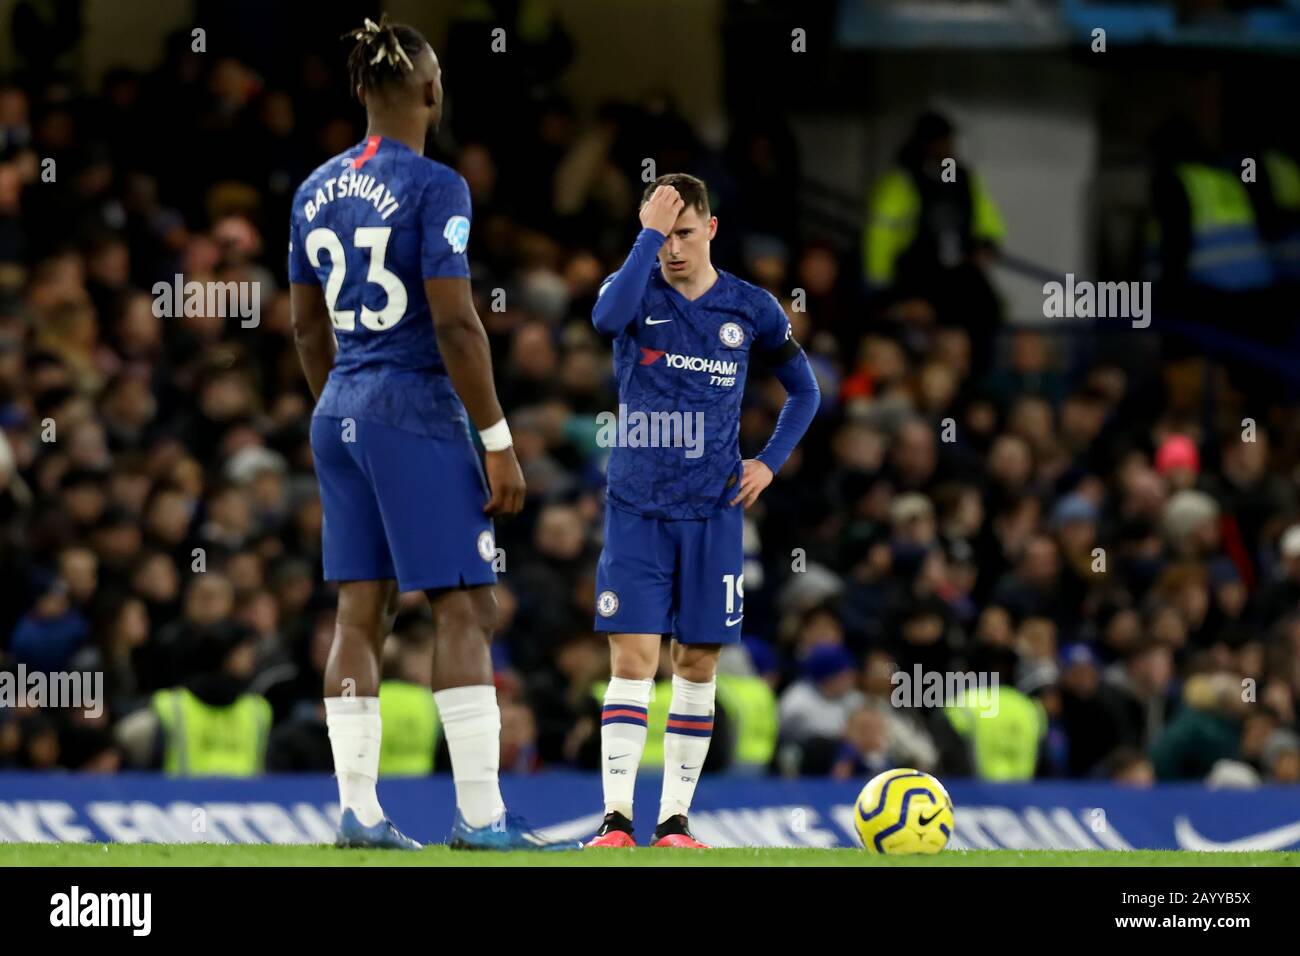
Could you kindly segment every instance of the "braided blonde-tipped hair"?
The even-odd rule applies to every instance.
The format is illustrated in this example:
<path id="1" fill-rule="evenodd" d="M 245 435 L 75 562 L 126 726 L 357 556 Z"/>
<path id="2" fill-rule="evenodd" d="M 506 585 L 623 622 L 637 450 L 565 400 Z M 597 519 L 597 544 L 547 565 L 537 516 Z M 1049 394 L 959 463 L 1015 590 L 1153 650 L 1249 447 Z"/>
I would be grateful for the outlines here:
<path id="1" fill-rule="evenodd" d="M 385 13 L 378 23 L 366 17 L 362 26 L 349 31 L 341 39 L 354 39 L 355 45 L 348 58 L 348 68 L 353 89 L 371 89 L 381 86 L 388 80 L 404 77 L 415 69 L 410 55 L 417 53 L 427 45 L 423 36 L 413 28 L 403 24 L 390 23 Z"/>

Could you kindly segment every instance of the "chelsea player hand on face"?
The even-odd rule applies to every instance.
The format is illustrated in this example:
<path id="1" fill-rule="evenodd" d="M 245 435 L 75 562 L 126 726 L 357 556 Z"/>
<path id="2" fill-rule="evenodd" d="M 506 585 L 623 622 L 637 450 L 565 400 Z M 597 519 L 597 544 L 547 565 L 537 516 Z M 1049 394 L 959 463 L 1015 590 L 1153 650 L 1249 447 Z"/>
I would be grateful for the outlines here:
<path id="1" fill-rule="evenodd" d="M 612 338 L 621 417 L 652 423 L 650 436 L 622 430 L 608 461 L 605 544 L 597 571 L 596 629 L 610 634 L 612 675 L 602 717 L 602 764 L 606 817 L 591 846 L 632 846 L 632 792 L 646 737 L 646 720 L 663 635 L 672 636 L 673 690 L 666 722 L 663 789 L 653 845 L 703 847 L 689 832 L 686 818 L 712 734 L 716 664 L 722 645 L 739 641 L 743 616 L 743 511 L 756 501 L 807 429 L 820 403 L 816 379 L 781 307 L 771 294 L 712 266 L 709 247 L 719 223 L 710 213 L 706 186 L 694 177 L 675 173 L 658 179 L 646 192 L 640 214 L 642 228 L 623 266 L 603 283 L 592 317 L 597 330 Z M 764 352 L 788 394 L 771 439 L 754 460 L 740 460 L 738 418 L 751 352 Z M 688 452 L 668 427 L 655 431 L 654 422 L 699 423 L 700 434 Z"/>

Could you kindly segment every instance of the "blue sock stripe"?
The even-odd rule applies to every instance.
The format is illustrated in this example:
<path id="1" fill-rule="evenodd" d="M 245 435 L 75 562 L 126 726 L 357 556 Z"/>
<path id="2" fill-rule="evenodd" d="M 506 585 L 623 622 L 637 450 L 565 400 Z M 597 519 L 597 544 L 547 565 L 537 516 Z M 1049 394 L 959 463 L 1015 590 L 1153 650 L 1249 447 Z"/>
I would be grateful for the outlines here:
<path id="1" fill-rule="evenodd" d="M 611 704 L 605 706 L 602 711 L 602 726 L 617 723 L 629 724 L 643 727 L 647 726 L 647 717 L 646 708 L 633 705 L 625 705 Z"/>
<path id="2" fill-rule="evenodd" d="M 685 736 L 700 737 L 710 737 L 713 729 L 713 715 L 687 715 L 669 713 L 664 732 Z"/>

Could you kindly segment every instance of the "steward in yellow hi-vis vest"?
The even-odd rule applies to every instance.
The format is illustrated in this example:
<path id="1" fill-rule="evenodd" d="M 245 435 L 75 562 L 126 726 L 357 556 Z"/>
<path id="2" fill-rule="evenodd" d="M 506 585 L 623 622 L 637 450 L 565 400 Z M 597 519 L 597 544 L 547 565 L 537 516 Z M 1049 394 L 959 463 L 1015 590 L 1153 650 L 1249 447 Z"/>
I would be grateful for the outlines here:
<path id="1" fill-rule="evenodd" d="M 733 764 L 736 768 L 763 769 L 771 763 L 776 749 L 779 728 L 777 699 L 770 685 L 761 676 L 719 673 L 716 678 L 718 703 L 732 719 L 734 742 Z"/>
<path id="2" fill-rule="evenodd" d="M 884 174 L 874 185 L 870 194 L 863 239 L 864 275 L 869 286 L 878 290 L 891 286 L 901 271 L 906 272 L 909 257 L 926 260 L 925 266 L 956 267 L 962 263 L 971 245 L 998 246 L 1006 232 L 999 211 L 979 176 L 971 171 L 952 183 L 952 196 L 946 200 L 947 210 L 926 204 L 932 191 L 922 187 L 914 173 L 906 168 L 895 168 Z"/>
<path id="3" fill-rule="evenodd" d="M 440 731 L 440 721 L 431 689 L 425 685 L 390 679 L 382 682 L 379 689 L 379 704 L 383 733 L 380 752 L 379 773 L 381 777 L 420 776 L 433 773 L 435 749 Z"/>
<path id="4" fill-rule="evenodd" d="M 1190 242 L 1186 265 L 1186 278 L 1190 283 L 1224 291 L 1252 290 L 1266 287 L 1274 280 L 1267 250 L 1260 235 L 1255 214 L 1246 187 L 1235 172 L 1202 163 L 1178 163 L 1174 171 L 1185 192 L 1190 216 Z"/>
<path id="5" fill-rule="evenodd" d="M 1286 283 L 1300 283 L 1300 164 L 1294 152 L 1273 148 L 1264 151 L 1260 165 L 1260 184 L 1263 188 L 1251 194 L 1258 197 L 1257 208 L 1260 216 L 1261 226 L 1277 278 Z"/>
<path id="6" fill-rule="evenodd" d="M 187 688 L 175 688 L 156 692 L 151 700 L 151 708 L 157 717 L 163 733 L 163 769 L 169 775 L 183 777 L 214 776 L 246 777 L 261 774 L 265 768 L 266 749 L 272 714 L 270 704 L 259 695 L 243 694 L 224 706 L 206 703 Z"/>
<path id="7" fill-rule="evenodd" d="M 980 779 L 992 781 L 1026 781 L 1034 778 L 1041 741 L 1047 732 L 1047 719 L 1040 702 L 1009 685 L 1001 684 L 979 691 L 945 709 L 946 716 L 970 748 L 975 773 Z"/>
<path id="8" fill-rule="evenodd" d="M 868 194 L 862 233 L 863 279 L 874 309 L 887 317 L 907 322 L 909 316 L 924 314 L 937 324 L 964 327 L 971 341 L 973 376 L 978 379 L 987 368 L 1003 308 L 988 274 L 1007 232 L 999 210 L 981 177 L 957 155 L 954 125 L 944 116 L 933 112 L 920 115 L 899 151 L 896 164 L 873 184 Z"/>
<path id="9" fill-rule="evenodd" d="M 1266 290 L 1275 278 L 1250 191 L 1262 191 L 1262 185 L 1242 182 L 1243 169 L 1238 165 L 1220 163 L 1189 121 L 1177 117 L 1162 124 L 1154 139 L 1155 167 L 1152 188 L 1153 219 L 1148 232 L 1149 253 L 1158 254 L 1159 276 L 1166 294 L 1175 296 L 1166 306 L 1174 313 L 1217 322 L 1230 322 L 1240 328 L 1240 317 L 1215 316 L 1223 310 L 1223 302 L 1205 302 L 1205 291 L 1234 296 Z"/>

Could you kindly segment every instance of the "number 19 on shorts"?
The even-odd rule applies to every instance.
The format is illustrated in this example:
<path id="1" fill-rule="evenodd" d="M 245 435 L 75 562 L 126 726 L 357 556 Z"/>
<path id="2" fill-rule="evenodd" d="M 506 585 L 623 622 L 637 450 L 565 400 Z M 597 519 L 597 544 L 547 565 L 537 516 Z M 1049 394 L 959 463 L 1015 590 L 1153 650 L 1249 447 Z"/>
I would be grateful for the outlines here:
<path id="1" fill-rule="evenodd" d="M 726 597 L 726 612 L 729 616 L 739 610 L 743 612 L 743 574 L 727 574 L 722 576 Z"/>

